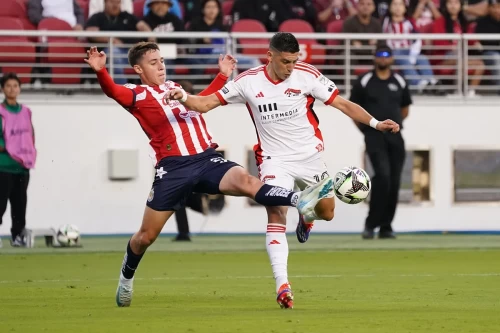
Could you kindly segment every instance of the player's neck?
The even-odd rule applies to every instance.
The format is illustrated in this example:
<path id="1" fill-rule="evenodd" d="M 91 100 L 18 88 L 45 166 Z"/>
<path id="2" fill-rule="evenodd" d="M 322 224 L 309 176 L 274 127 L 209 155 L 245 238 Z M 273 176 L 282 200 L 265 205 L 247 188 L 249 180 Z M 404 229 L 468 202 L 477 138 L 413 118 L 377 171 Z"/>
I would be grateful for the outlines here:
<path id="1" fill-rule="evenodd" d="M 272 81 L 277 82 L 281 81 L 280 79 L 273 70 L 269 62 L 266 67 L 266 71 L 268 75 L 268 76 Z"/>

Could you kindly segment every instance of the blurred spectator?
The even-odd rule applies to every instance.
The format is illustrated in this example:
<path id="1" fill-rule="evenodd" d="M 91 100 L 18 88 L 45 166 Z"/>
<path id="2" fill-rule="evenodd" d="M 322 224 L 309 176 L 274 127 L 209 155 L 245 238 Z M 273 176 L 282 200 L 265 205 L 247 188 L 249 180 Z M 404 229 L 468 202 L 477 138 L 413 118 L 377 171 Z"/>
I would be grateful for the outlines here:
<path id="1" fill-rule="evenodd" d="M 133 15 L 127 12 L 121 10 L 121 0 L 105 0 L 105 8 L 103 12 L 97 13 L 90 17 L 86 25 L 86 31 L 121 31 L 125 32 L 144 31 L 151 31 L 150 27 L 144 21 L 140 21 Z M 133 44 L 137 42 L 137 38 L 113 38 L 113 53 L 112 57 L 114 60 L 114 75 L 123 75 L 124 69 L 128 63 L 127 55 L 129 47 L 124 44 Z M 109 43 L 109 37 L 95 37 L 88 40 L 95 43 Z M 114 81 L 118 84 L 125 84 L 127 80 L 123 77 L 114 77 Z M 110 56 L 108 47 L 103 50 Z M 155 40 L 150 38 L 151 41 Z"/>
<path id="2" fill-rule="evenodd" d="M 34 25 L 38 25 L 41 20 L 45 18 L 56 18 L 66 22 L 75 30 L 82 30 L 85 23 L 83 12 L 76 0 L 29 0 L 27 4 L 27 14 L 29 19 Z"/>
<path id="3" fill-rule="evenodd" d="M 201 10 L 201 0 L 181 0 L 181 3 L 183 3 L 184 9 L 184 13 L 183 18 L 184 16 L 184 22 L 190 22 L 199 15 L 199 14 Z"/>
<path id="4" fill-rule="evenodd" d="M 475 20 L 476 18 L 486 16 L 488 13 L 488 4 L 492 2 L 492 0 L 468 0 L 466 4 L 463 5 L 463 9 L 465 14 L 469 21 L 470 20 Z"/>
<path id="5" fill-rule="evenodd" d="M 223 18 L 220 1 L 216 0 L 202 0 L 201 5 L 201 12 L 199 17 L 194 19 L 189 26 L 189 30 L 195 32 L 217 32 L 226 31 L 229 29 L 223 23 Z M 192 42 L 195 44 L 204 44 L 208 46 L 205 48 L 200 48 L 196 50 L 197 54 L 201 55 L 201 57 L 189 59 L 188 63 L 198 65 L 217 64 L 219 59 L 219 55 L 226 53 L 224 38 L 211 38 L 207 37 L 202 39 L 197 39 Z M 238 68 L 250 68 L 258 66 L 261 64 L 260 59 L 241 55 L 237 55 L 238 64 Z M 191 69 L 191 73 L 199 75 L 204 73 L 205 68 L 199 68 L 195 69 Z"/>
<path id="6" fill-rule="evenodd" d="M 103 12 L 104 10 L 105 0 L 90 0 L 89 3 L 89 9 L 88 16 L 90 17 L 99 12 Z M 133 0 L 121 0 L 121 11 L 131 13 L 129 14 L 134 14 L 133 4 Z"/>
<path id="7" fill-rule="evenodd" d="M 182 20 L 169 11 L 172 5 L 172 0 L 151 0 L 148 5 L 151 9 L 147 15 L 143 19 L 153 31 L 166 35 L 172 32 L 184 31 L 184 26 Z M 185 40 L 181 38 L 177 39 L 167 38 L 158 38 L 158 43 L 174 43 L 179 45 L 184 43 Z M 172 75 L 174 72 L 172 65 L 176 62 L 171 59 L 165 59 L 166 71 L 167 75 Z M 178 51 L 181 51 L 180 47 Z"/>
<path id="8" fill-rule="evenodd" d="M 398 203 L 398 198 L 402 172 L 406 155 L 405 144 L 401 131 L 397 133 L 381 132 L 363 124 L 355 123 L 364 135 L 367 154 L 375 173 L 372 179 L 372 190 L 369 204 L 370 208 L 365 223 L 365 228 L 362 234 L 362 239 L 374 239 L 374 229 L 379 228 L 379 239 L 390 239 L 395 237 L 393 232 L 392 225 Z M 375 119 L 390 119 L 399 124 L 403 129 L 403 122 L 409 113 L 409 107 L 413 102 L 406 82 L 404 78 L 391 70 L 393 59 L 391 49 L 384 45 L 379 45 L 375 52 L 375 69 L 359 77 L 352 87 L 350 100 L 366 109 Z"/>
<path id="9" fill-rule="evenodd" d="M 417 29 L 432 23 L 435 20 L 441 17 L 441 14 L 439 10 L 439 0 L 410 0 L 409 9 L 410 14 L 415 21 Z"/>
<path id="10" fill-rule="evenodd" d="M 377 18 L 383 19 L 388 13 L 389 4 L 389 0 L 374 0 L 375 8 L 375 10 L 372 15 Z"/>
<path id="11" fill-rule="evenodd" d="M 294 15 L 293 19 L 294 18 L 299 19 L 306 21 L 311 24 L 312 27 L 316 29 L 317 25 L 317 15 L 316 10 L 313 4 L 312 0 L 285 0 L 288 2 L 288 6 L 291 6 L 292 11 Z M 287 5 L 284 2 L 283 5 Z"/>
<path id="12" fill-rule="evenodd" d="M 500 87 L 500 38 L 495 40 L 484 40 L 480 41 L 483 48 L 484 61 L 486 65 L 491 67 L 490 71 L 493 76 L 495 76 L 494 81 L 497 88 Z M 500 2 L 493 0 L 489 7 L 489 15 L 478 19 L 475 31 L 476 33 L 485 34 L 500 34 Z M 496 48 L 496 50 L 488 49 L 489 48 Z M 500 95 L 500 91 L 496 92 Z"/>
<path id="13" fill-rule="evenodd" d="M 427 57 L 421 53 L 422 40 L 412 40 L 404 39 L 402 40 L 388 39 L 387 44 L 392 50 L 395 57 L 395 65 L 402 66 L 401 71 L 409 82 L 418 89 L 419 93 L 424 92 L 424 89 L 430 89 L 434 93 L 434 86 L 439 82 L 435 78 L 431 66 Z M 412 20 L 407 17 L 407 10 L 404 0 L 390 0 L 388 16 L 385 17 L 382 26 L 383 33 L 394 34 L 415 34 L 417 31 Z"/>
<path id="14" fill-rule="evenodd" d="M 178 17 L 181 20 L 183 20 L 183 17 L 181 8 L 179 4 L 179 0 L 171 0 L 171 6 L 169 10 L 169 13 L 174 15 Z M 149 3 L 153 1 L 151 0 L 147 0 L 144 5 L 143 14 L 143 16 L 147 16 L 150 10 L 150 8 Z"/>
<path id="15" fill-rule="evenodd" d="M 372 16 L 375 9 L 374 0 L 359 0 L 358 5 L 358 14 L 344 21 L 343 28 L 343 33 L 382 33 L 382 26 L 380 20 Z M 358 56 L 368 56 L 373 54 L 372 50 L 369 49 L 368 46 L 375 46 L 378 42 L 375 40 L 352 40 L 351 42 L 353 47 L 352 54 Z M 372 64 L 372 59 L 364 60 L 360 59 L 352 62 L 359 64 Z"/>
<path id="16" fill-rule="evenodd" d="M 291 4 L 286 0 L 235 0 L 232 11 L 233 19 L 233 23 L 241 19 L 252 19 L 257 20 L 263 23 L 269 32 L 277 32 L 280 24 L 289 19 L 297 18 L 292 9 Z"/>
<path id="17" fill-rule="evenodd" d="M 357 4 L 356 0 L 313 0 L 313 3 L 317 12 L 317 19 L 319 24 L 322 31 L 326 31 L 329 23 L 336 21 L 344 20 L 349 17 L 353 16 L 357 14 L 356 6 Z"/>
<path id="18" fill-rule="evenodd" d="M 29 169 L 34 167 L 37 153 L 34 142 L 34 131 L 31 110 L 26 106 L 18 103 L 17 99 L 20 93 L 20 81 L 15 73 L 6 73 L 2 78 L 0 84 L 5 97 L 4 101 L 0 106 L 0 182 L 0 225 L 8 204 L 10 200 L 12 225 L 11 230 L 11 246 L 26 246 L 24 232 L 26 222 L 27 190 L 30 177 Z"/>
<path id="19" fill-rule="evenodd" d="M 462 9 L 462 4 L 460 0 L 442 0 L 440 7 L 442 13 L 442 17 L 436 20 L 433 25 L 433 33 L 437 33 L 460 34 L 469 32 L 469 25 Z M 436 61 L 437 65 L 457 66 L 457 57 L 461 56 L 463 50 L 459 50 L 457 40 L 432 40 L 433 45 L 440 48 L 434 50 L 434 55 L 439 56 L 441 60 Z M 473 75 L 475 77 L 470 79 L 470 88 L 467 94 L 474 97 L 475 93 L 474 88 L 480 84 L 482 75 L 484 71 L 484 64 L 482 60 L 478 59 L 468 58 L 468 67 L 474 70 Z M 470 40 L 468 44 L 479 48 L 482 46 L 476 41 Z M 469 46 L 469 53 L 474 54 L 478 52 Z"/>

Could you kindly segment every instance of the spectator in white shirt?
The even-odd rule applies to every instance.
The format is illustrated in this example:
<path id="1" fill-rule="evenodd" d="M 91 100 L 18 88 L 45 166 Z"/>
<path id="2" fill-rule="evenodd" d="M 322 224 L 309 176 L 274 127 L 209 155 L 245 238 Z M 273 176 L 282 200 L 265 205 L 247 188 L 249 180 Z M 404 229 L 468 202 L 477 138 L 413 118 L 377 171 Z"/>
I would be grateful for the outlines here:
<path id="1" fill-rule="evenodd" d="M 103 12 L 104 10 L 104 6 L 105 0 L 90 0 L 89 3 L 89 10 L 88 17 L 90 17 L 95 14 L 99 12 Z M 121 3 L 121 11 L 123 12 L 127 12 L 131 14 L 134 14 L 133 5 L 133 1 L 131 0 L 122 0 Z"/>
<path id="2" fill-rule="evenodd" d="M 82 10 L 76 0 L 28 0 L 28 18 L 34 25 L 38 25 L 41 20 L 45 18 L 56 18 L 66 22 L 75 30 L 83 30 L 84 23 L 84 15 Z"/>

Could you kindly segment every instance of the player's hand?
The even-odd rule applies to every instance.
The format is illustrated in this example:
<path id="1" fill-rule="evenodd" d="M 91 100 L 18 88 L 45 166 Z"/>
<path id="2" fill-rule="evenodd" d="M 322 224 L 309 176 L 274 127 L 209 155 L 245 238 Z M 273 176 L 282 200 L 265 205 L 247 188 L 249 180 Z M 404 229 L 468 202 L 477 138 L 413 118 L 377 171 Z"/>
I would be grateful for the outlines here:
<path id="1" fill-rule="evenodd" d="M 237 60 L 231 55 L 229 54 L 225 54 L 227 55 L 220 55 L 218 64 L 219 66 L 220 72 L 226 76 L 229 77 L 233 71 L 236 67 Z"/>
<path id="2" fill-rule="evenodd" d="M 395 133 L 399 132 L 400 128 L 399 124 L 389 119 L 378 123 L 376 127 L 377 130 L 384 132 L 389 132 Z"/>
<path id="3" fill-rule="evenodd" d="M 184 94 L 183 90 L 179 88 L 175 88 L 168 93 L 166 97 L 168 103 L 169 100 L 181 100 Z"/>
<path id="4" fill-rule="evenodd" d="M 87 52 L 87 59 L 83 59 L 93 70 L 97 72 L 106 67 L 106 60 L 107 59 L 106 54 L 102 51 L 98 52 L 97 47 L 93 46 Z"/>

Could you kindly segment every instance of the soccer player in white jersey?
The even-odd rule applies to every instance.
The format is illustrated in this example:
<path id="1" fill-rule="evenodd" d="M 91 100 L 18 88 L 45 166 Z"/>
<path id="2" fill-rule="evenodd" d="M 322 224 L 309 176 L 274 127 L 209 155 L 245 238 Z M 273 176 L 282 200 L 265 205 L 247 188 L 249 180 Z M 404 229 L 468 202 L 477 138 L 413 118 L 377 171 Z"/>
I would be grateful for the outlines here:
<path id="1" fill-rule="evenodd" d="M 314 66 L 298 61 L 299 45 L 293 34 L 280 32 L 274 35 L 270 42 L 267 64 L 242 73 L 218 92 L 207 96 L 189 96 L 181 89 L 172 90 L 169 98 L 178 100 L 190 109 L 203 113 L 221 105 L 245 102 L 257 131 L 258 143 L 254 148 L 261 179 L 265 183 L 292 189 L 296 186 L 302 188 L 315 184 L 328 175 L 327 168 L 321 157 L 324 145 L 321 133 L 318 127 L 319 121 L 312 107 L 316 99 L 339 110 L 354 120 L 382 131 L 399 132 L 399 125 L 391 120 L 379 121 L 374 118 L 361 107 L 339 96 L 337 87 L 333 82 L 321 74 Z M 266 207 L 268 218 L 266 245 L 276 283 L 277 301 L 282 308 L 293 308 L 293 296 L 287 274 L 288 245 L 285 233 L 287 207 Z M 299 222 L 296 229 L 297 239 L 302 243 L 307 241 L 314 219 L 333 220 L 335 204 L 332 194 L 328 198 L 322 199 L 309 214 L 299 216 Z"/>

